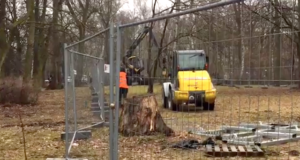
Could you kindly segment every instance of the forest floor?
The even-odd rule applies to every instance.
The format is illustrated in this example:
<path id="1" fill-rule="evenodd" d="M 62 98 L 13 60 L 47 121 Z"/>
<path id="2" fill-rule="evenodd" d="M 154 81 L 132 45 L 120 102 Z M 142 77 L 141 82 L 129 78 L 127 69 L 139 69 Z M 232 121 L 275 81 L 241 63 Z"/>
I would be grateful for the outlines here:
<path id="1" fill-rule="evenodd" d="M 215 111 L 205 112 L 200 109 L 189 108 L 182 111 L 176 112 L 161 108 L 160 112 L 168 126 L 175 130 L 176 134 L 174 137 L 166 137 L 162 135 L 126 137 L 119 135 L 119 156 L 121 160 L 131 160 L 139 159 L 150 160 L 167 159 L 171 160 L 176 159 L 208 159 L 201 150 L 185 150 L 173 149 L 168 147 L 175 142 L 190 138 L 201 140 L 205 138 L 187 133 L 191 128 L 217 129 L 222 125 L 235 125 L 241 122 L 252 123 L 256 123 L 260 121 L 267 123 L 279 123 L 300 122 L 300 92 L 286 88 L 277 88 L 261 89 L 257 87 L 247 89 L 243 88 L 239 88 L 217 87 L 218 94 Z M 12 106 L 8 105 L 0 107 L 0 160 L 20 160 L 24 159 L 24 149 L 23 134 L 24 132 L 26 153 L 28 160 L 44 160 L 47 158 L 56 158 L 63 157 L 65 150 L 65 144 L 60 138 L 65 126 L 65 99 L 63 90 L 58 90 L 54 91 L 45 91 L 40 94 L 39 103 L 35 106 Z M 77 141 L 72 145 L 71 154 L 72 157 L 93 159 L 98 160 L 104 160 L 108 159 L 109 149 L 109 135 L 108 128 L 92 129 L 92 138 L 84 141 Z M 93 117 L 89 109 L 90 92 L 88 88 L 78 88 L 76 91 L 76 100 L 78 108 L 78 127 L 84 127 L 90 125 L 92 122 L 99 121 L 96 117 Z M 292 142 L 286 144 L 263 148 L 266 152 L 264 159 L 297 159 L 290 152 L 300 152 L 300 142 Z M 129 97 L 138 94 L 146 92 L 147 86 L 130 87 Z M 154 90 L 161 107 L 161 87 L 156 84 Z M 72 125 L 72 112 L 70 109 L 69 114 L 69 121 Z M 21 120 L 24 126 L 22 133 Z M 242 159 L 240 158 L 225 158 L 228 159 Z"/>

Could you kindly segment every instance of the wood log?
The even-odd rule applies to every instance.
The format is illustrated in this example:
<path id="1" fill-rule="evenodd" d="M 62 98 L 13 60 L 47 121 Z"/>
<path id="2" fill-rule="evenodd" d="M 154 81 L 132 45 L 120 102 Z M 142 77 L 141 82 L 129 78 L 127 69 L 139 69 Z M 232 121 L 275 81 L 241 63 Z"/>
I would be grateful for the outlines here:
<path id="1" fill-rule="evenodd" d="M 159 109 L 157 101 L 154 94 L 148 94 L 146 95 L 136 96 L 129 99 L 126 99 L 120 110 L 119 132 L 125 136 L 151 135 L 156 133 L 160 133 L 164 134 L 168 136 L 174 135 L 174 131 L 169 127 L 166 125 L 159 111 Z"/>

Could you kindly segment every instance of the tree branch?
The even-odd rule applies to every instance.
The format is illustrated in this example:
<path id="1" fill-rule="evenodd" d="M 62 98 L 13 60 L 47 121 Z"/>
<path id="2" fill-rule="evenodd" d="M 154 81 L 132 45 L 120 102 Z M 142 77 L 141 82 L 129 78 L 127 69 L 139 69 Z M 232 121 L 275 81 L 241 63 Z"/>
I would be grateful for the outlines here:
<path id="1" fill-rule="evenodd" d="M 78 2 L 82 10 L 86 9 L 85 8 L 81 0 L 78 0 Z M 88 0 L 88 1 L 89 1 L 90 0 Z"/>
<path id="2" fill-rule="evenodd" d="M 286 15 L 281 12 L 275 4 L 275 3 L 270 0 L 269 1 L 273 7 L 276 11 L 277 12 L 279 13 L 285 22 L 290 28 L 295 28 L 293 29 L 299 30 L 299 28 L 293 25 L 292 22 L 288 19 Z M 275 17 L 278 18 L 280 17 Z"/>
<path id="3" fill-rule="evenodd" d="M 67 0 L 65 1 L 68 8 L 70 12 L 72 17 L 75 21 L 75 22 L 79 27 L 81 24 L 81 23 L 77 17 L 69 1 L 70 0 Z"/>

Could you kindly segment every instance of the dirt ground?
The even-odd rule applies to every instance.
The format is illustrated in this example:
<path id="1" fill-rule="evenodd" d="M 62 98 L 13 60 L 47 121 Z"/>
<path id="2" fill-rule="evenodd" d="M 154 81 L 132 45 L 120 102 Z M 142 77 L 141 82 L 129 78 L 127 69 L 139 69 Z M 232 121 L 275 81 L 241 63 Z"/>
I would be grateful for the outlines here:
<path id="1" fill-rule="evenodd" d="M 192 151 L 175 149 L 168 147 L 175 142 L 190 138 L 201 140 L 205 138 L 194 135 L 188 133 L 189 130 L 202 128 L 207 129 L 217 129 L 222 125 L 235 125 L 241 122 L 252 123 L 256 123 L 260 121 L 267 123 L 300 123 L 300 92 L 286 88 L 277 88 L 261 89 L 258 87 L 248 89 L 242 88 L 217 87 L 218 94 L 215 111 L 209 112 L 205 112 L 200 109 L 189 108 L 176 112 L 161 108 L 161 113 L 169 127 L 176 131 L 176 136 L 172 137 L 166 137 L 162 135 L 149 136 L 127 137 L 119 136 L 119 155 L 121 160 L 149 159 L 150 160 L 166 159 L 170 160 L 177 159 L 213 159 L 205 156 L 201 149 Z M 44 160 L 47 158 L 56 158 L 63 157 L 65 150 L 65 143 L 60 140 L 60 134 L 64 131 L 65 123 L 65 99 L 63 90 L 56 91 L 45 91 L 41 93 L 39 102 L 37 106 L 16 106 L 8 105 L 0 107 L 0 160 L 19 160 L 24 159 L 24 143 L 22 134 L 24 133 L 25 139 L 26 153 L 28 160 Z M 92 129 L 92 138 L 84 141 L 76 141 L 72 146 L 71 153 L 72 157 L 93 159 L 98 160 L 104 160 L 108 159 L 109 147 L 109 135 L 108 128 Z M 100 120 L 92 115 L 89 109 L 90 92 L 88 88 L 78 88 L 76 92 L 78 127 L 85 127 Z M 266 152 L 266 156 L 262 159 L 278 159 L 282 160 L 293 159 L 300 159 L 291 153 L 300 152 L 300 142 L 295 142 L 263 148 Z M 147 87 L 130 87 L 129 96 L 145 92 Z M 69 110 L 69 124 L 74 127 L 74 110 Z M 161 87 L 156 86 L 154 91 L 157 96 L 158 101 L 161 102 Z M 244 159 L 240 157 L 233 158 L 222 158 L 225 159 Z M 21 120 L 24 126 L 22 133 Z"/>

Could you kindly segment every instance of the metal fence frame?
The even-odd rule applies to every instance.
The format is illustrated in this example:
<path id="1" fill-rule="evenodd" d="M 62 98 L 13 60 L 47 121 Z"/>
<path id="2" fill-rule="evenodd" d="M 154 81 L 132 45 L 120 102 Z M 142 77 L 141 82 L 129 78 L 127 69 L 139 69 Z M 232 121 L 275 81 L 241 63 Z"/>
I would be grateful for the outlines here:
<path id="1" fill-rule="evenodd" d="M 177 17 L 184 15 L 201 11 L 204 11 L 224 6 L 232 4 L 237 3 L 243 2 L 245 0 L 224 0 L 222 1 L 205 5 L 183 11 L 156 17 L 141 21 L 132 23 L 125 24 L 115 23 L 117 24 L 111 23 L 109 28 L 103 30 L 95 34 L 84 39 L 69 45 L 64 44 L 65 66 L 65 75 L 67 75 L 68 72 L 67 67 L 68 67 L 66 62 L 68 51 L 72 54 L 78 54 L 103 61 L 103 59 L 74 51 L 69 49 L 79 44 L 85 42 L 106 32 L 109 31 L 109 65 L 114 63 L 114 38 L 115 38 L 114 34 L 116 33 L 116 40 L 117 38 L 116 46 L 117 50 L 116 59 L 116 66 L 110 65 L 110 80 L 115 79 L 115 82 L 111 81 L 109 87 L 110 93 L 109 97 L 110 97 L 109 107 L 111 108 L 109 114 L 109 151 L 109 156 L 111 160 L 118 160 L 118 131 L 119 123 L 118 125 L 119 117 L 114 115 L 119 115 L 119 101 L 117 100 L 119 96 L 119 91 L 117 88 L 115 95 L 113 91 L 115 86 L 119 86 L 119 74 L 115 74 L 116 76 L 114 78 L 114 73 L 120 73 L 121 38 L 122 34 L 121 33 L 122 29 L 139 25 L 167 19 Z M 67 97 L 65 100 L 65 113 L 66 117 L 65 122 L 66 129 L 65 131 L 67 140 L 69 138 L 67 132 L 68 134 L 68 126 L 69 126 L 67 117 L 68 115 L 68 110 Z M 71 144 L 68 144 L 66 139 L 66 149 L 65 151 L 67 160 Z M 65 86 L 65 95 L 68 95 L 67 87 Z M 65 85 L 69 82 L 65 76 Z M 73 107 L 76 109 L 76 103 Z M 76 133 L 77 132 L 73 133 L 73 138 Z M 72 78 L 73 83 L 74 85 L 74 78 Z M 91 127 L 93 126 L 89 126 L 84 129 Z"/>
<path id="2" fill-rule="evenodd" d="M 93 56 L 77 52 L 68 48 L 73 45 L 67 46 L 65 43 L 64 54 L 64 80 L 65 86 L 64 84 L 65 100 L 65 131 L 62 135 L 65 142 L 65 158 L 68 159 L 75 137 L 79 136 L 79 140 L 81 136 L 79 132 L 84 131 L 93 127 L 97 125 L 101 125 L 107 123 L 104 118 L 105 117 L 104 102 L 104 87 L 103 83 L 104 67 L 104 63 L 103 59 Z M 78 55 L 92 59 L 97 60 L 96 66 L 94 72 L 95 77 L 93 77 L 93 81 L 95 81 L 99 84 L 90 84 L 93 89 L 91 89 L 91 94 L 95 94 L 97 96 L 99 109 L 100 113 L 100 121 L 81 128 L 77 127 L 77 108 L 75 90 L 75 83 L 74 78 L 75 80 L 73 69 L 74 71 L 74 55 Z M 74 130 L 70 130 L 69 117 L 69 108 L 73 108 L 74 114 Z M 70 86 L 73 93 L 72 94 L 71 100 L 72 102 L 72 106 L 69 105 L 68 101 L 69 90 L 68 92 Z M 71 83 L 71 86 L 67 84 Z M 70 80 L 69 76 L 70 74 Z"/>
<path id="3" fill-rule="evenodd" d="M 153 18 L 152 18 L 138 22 L 120 25 L 122 24 L 118 23 L 117 23 L 115 28 L 116 30 L 117 36 L 116 49 L 117 47 L 116 62 L 116 70 L 115 68 L 116 73 L 120 73 L 121 45 L 121 39 L 122 33 L 121 35 L 122 29 L 124 29 L 130 27 L 137 26 L 143 24 L 167 19 L 177 17 L 188 14 L 196 12 L 208 10 L 228 5 L 241 2 L 244 0 L 227 0 L 209 4 L 192 9 L 187 10 L 179 12 Z M 110 147 L 110 154 L 111 152 L 110 159 L 113 160 L 117 160 L 118 158 L 118 129 L 119 125 L 118 123 L 119 121 L 118 116 L 115 116 L 113 129 L 113 138 L 112 136 L 113 147 Z M 119 102 L 116 98 L 115 100 L 115 104 L 111 102 L 111 106 L 115 107 L 115 115 L 119 115 Z M 111 49 L 110 51 L 110 64 L 114 63 L 113 62 L 113 54 Z M 119 86 L 119 74 L 116 74 L 116 83 L 115 81 L 116 86 Z M 110 29 L 110 34 L 114 33 L 114 25 L 112 22 Z M 116 97 L 119 97 L 119 91 L 120 90 L 116 89 Z M 113 42 L 112 37 L 113 39 L 112 35 L 110 38 L 110 42 Z M 111 94 L 111 98 L 113 97 L 112 92 L 110 92 Z M 110 89 L 112 91 L 113 87 L 112 85 Z M 114 70 L 112 67 L 110 71 Z M 110 74 L 113 76 L 112 72 Z M 112 43 L 111 46 L 113 48 Z"/>

